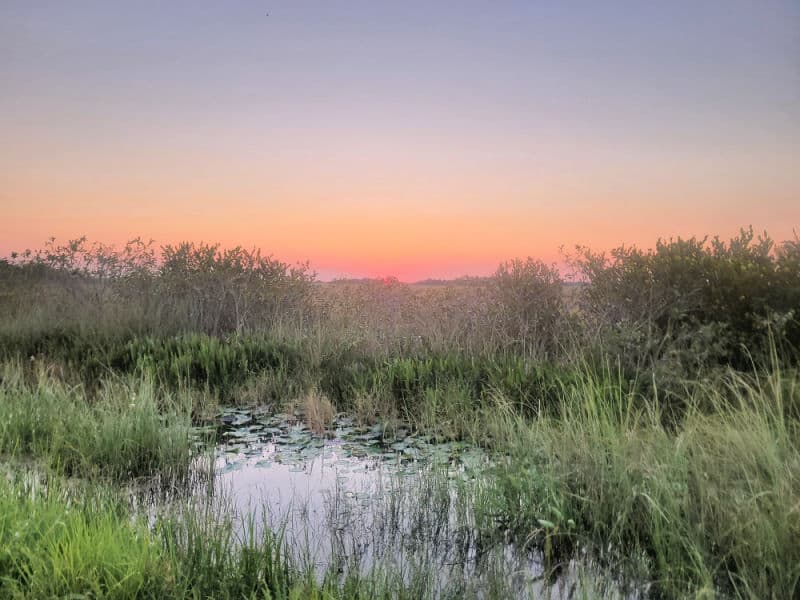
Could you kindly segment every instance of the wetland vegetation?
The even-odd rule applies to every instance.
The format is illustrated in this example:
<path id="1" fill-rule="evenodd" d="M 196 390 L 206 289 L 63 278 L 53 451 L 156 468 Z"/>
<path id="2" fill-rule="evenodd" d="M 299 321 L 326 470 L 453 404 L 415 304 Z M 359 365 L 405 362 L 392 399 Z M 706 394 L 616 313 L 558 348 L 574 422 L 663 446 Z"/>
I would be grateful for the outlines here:
<path id="1" fill-rule="evenodd" d="M 393 280 L 320 283 L 307 265 L 289 265 L 251 251 L 190 243 L 160 248 L 137 239 L 120 250 L 78 239 L 0 261 L 0 442 L 5 474 L 0 480 L 0 597 L 177 598 L 666 597 L 792 598 L 800 595 L 800 240 L 776 243 L 745 229 L 733 240 L 701 239 L 659 241 L 652 250 L 621 247 L 605 254 L 578 247 L 567 259 L 574 278 L 566 283 L 557 268 L 529 259 L 504 262 L 492 277 L 414 286 Z"/>

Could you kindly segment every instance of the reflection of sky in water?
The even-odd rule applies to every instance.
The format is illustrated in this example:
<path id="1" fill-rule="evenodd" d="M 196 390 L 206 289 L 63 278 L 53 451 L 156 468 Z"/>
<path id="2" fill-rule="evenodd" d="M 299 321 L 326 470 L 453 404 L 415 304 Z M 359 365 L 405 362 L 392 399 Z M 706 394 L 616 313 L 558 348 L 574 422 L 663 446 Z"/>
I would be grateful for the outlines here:
<path id="1" fill-rule="evenodd" d="M 257 529 L 265 523 L 273 530 L 283 530 L 286 546 L 295 557 L 312 564 L 320 577 L 332 563 L 353 565 L 364 573 L 375 566 L 388 567 L 406 575 L 426 571 L 436 589 L 444 590 L 456 581 L 480 582 L 500 572 L 512 589 L 520 590 L 520 597 L 538 597 L 545 592 L 552 597 L 566 597 L 584 588 L 577 573 L 585 570 L 579 563 L 570 563 L 551 588 L 541 580 L 543 570 L 539 555 L 518 551 L 513 544 L 495 539 L 487 545 L 475 527 L 472 485 L 477 485 L 475 478 L 488 464 L 486 453 L 462 443 L 437 443 L 429 437 L 415 437 L 402 430 L 388 438 L 380 426 L 358 427 L 348 417 L 339 417 L 326 438 L 315 435 L 292 415 L 261 416 L 238 410 L 229 410 L 221 416 L 226 424 L 215 454 L 215 490 L 239 519 L 249 519 Z M 598 577 L 589 570 L 588 576 L 594 587 Z"/>
<path id="2" fill-rule="evenodd" d="M 316 436 L 289 414 L 261 418 L 239 411 L 230 411 L 222 417 L 228 424 L 216 449 L 215 488 L 226 499 L 234 513 L 249 519 L 257 526 L 266 523 L 272 530 L 283 529 L 285 542 L 295 555 L 313 563 L 319 574 L 333 561 L 346 562 L 366 570 L 377 563 L 410 570 L 423 564 L 427 569 L 439 558 L 450 566 L 474 561 L 474 541 L 454 534 L 459 524 L 453 505 L 455 491 L 450 479 L 467 478 L 466 466 L 486 463 L 485 453 L 461 443 L 436 443 L 431 438 L 411 436 L 401 429 L 386 437 L 381 426 L 358 427 L 348 417 L 338 417 L 327 437 Z M 434 571 L 447 573 L 443 563 Z"/>
<path id="3" fill-rule="evenodd" d="M 324 532 L 337 524 L 332 521 L 337 503 L 343 500 L 366 509 L 372 504 L 379 501 L 393 474 L 397 473 L 398 465 L 382 458 L 346 456 L 341 441 L 331 440 L 311 456 L 304 456 L 301 448 L 281 449 L 276 443 L 269 443 L 235 454 L 228 452 L 216 459 L 216 488 L 230 499 L 237 512 L 253 514 L 259 522 L 263 515 L 273 527 L 285 524 L 288 538 L 299 529 L 307 529 L 314 534 Z M 268 515 L 261 513 L 266 508 Z"/>
<path id="4" fill-rule="evenodd" d="M 366 537 L 373 537 L 376 522 L 398 497 L 399 488 L 413 486 L 419 472 L 435 464 L 448 471 L 456 466 L 455 452 L 465 450 L 463 445 L 436 445 L 423 438 L 412 438 L 401 430 L 398 436 L 385 440 L 381 426 L 357 427 L 346 417 L 339 417 L 327 438 L 315 435 L 289 415 L 259 418 L 240 411 L 230 411 L 224 418 L 231 423 L 223 435 L 225 442 L 217 446 L 215 464 L 215 487 L 228 501 L 237 514 L 247 515 L 258 524 L 266 521 L 273 530 L 282 527 L 288 545 L 308 553 L 310 539 L 314 541 L 312 561 L 326 565 L 334 551 L 341 558 L 353 558 L 353 548 L 358 548 L 359 558 L 372 563 L 376 544 L 367 542 Z"/>

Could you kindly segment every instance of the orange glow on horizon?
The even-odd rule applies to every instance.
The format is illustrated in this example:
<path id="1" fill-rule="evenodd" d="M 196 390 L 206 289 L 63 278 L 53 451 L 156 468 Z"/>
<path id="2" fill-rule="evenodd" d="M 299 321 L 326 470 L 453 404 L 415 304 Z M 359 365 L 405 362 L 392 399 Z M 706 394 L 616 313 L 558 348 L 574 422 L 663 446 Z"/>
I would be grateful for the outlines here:
<path id="1" fill-rule="evenodd" d="M 542 176 L 539 180 L 516 172 L 512 181 L 509 174 L 443 170 L 442 176 L 410 183 L 402 174 L 384 181 L 380 190 L 357 163 L 339 173 L 335 181 L 321 175 L 316 180 L 296 171 L 277 185 L 270 173 L 246 175 L 230 164 L 221 163 L 204 186 L 182 168 L 171 171 L 163 164 L 145 176 L 150 163 L 110 173 L 84 165 L 64 165 L 52 171 L 33 171 L 31 164 L 20 160 L 0 191 L 0 202 L 9 208 L 0 224 L 0 254 L 39 247 L 52 235 L 62 241 L 85 234 L 90 240 L 119 245 L 134 237 L 153 238 L 159 245 L 189 240 L 259 249 L 289 263 L 306 261 L 325 278 L 336 276 L 395 276 L 404 281 L 490 274 L 502 260 L 530 256 L 549 262 L 561 261 L 560 248 L 582 244 L 602 251 L 623 244 L 651 247 L 659 237 L 706 235 L 732 236 L 743 226 L 753 225 L 757 231 L 767 230 L 777 241 L 791 238 L 800 219 L 794 201 L 800 194 L 800 182 L 786 169 L 768 168 L 761 176 L 743 184 L 720 173 L 714 180 L 686 176 L 678 183 L 655 185 L 667 173 L 655 165 L 627 176 L 616 170 Z M 751 198 L 769 198 L 753 213 Z"/>
<path id="2" fill-rule="evenodd" d="M 138 235 L 165 244 L 186 240 L 256 247 L 286 262 L 307 261 L 324 276 L 394 276 L 407 280 L 491 273 L 502 260 L 531 256 L 549 262 L 561 261 L 560 248 L 582 244 L 601 251 L 623 244 L 650 247 L 660 237 L 731 236 L 748 224 L 780 241 L 800 230 L 800 122 L 797 11 L 791 2 L 779 2 L 767 10 L 754 4 L 643 3 L 593 9 L 561 3 L 511 3 L 507 6 L 432 3 L 423 10 L 407 3 L 356 3 L 346 9 L 330 4 L 285 3 L 266 19 L 257 3 L 167 3 L 157 11 L 134 2 L 122 5 L 55 3 L 46 7 L 18 0 L 4 3 L 1 18 L 3 92 L 0 96 L 0 255 L 41 245 L 51 236 L 120 244 Z"/>
<path id="3" fill-rule="evenodd" d="M 61 242 L 84 234 L 92 241 L 121 245 L 133 237 L 153 238 L 158 245 L 188 241 L 219 243 L 224 247 L 256 248 L 290 263 L 308 261 L 324 280 L 333 277 L 372 277 L 395 276 L 402 281 L 491 274 L 502 260 L 530 256 L 549 262 L 561 262 L 560 248 L 572 249 L 577 243 L 601 250 L 624 244 L 651 247 L 658 237 L 718 234 L 725 238 L 735 234 L 740 226 L 753 225 L 757 231 L 765 229 L 778 241 L 793 237 L 791 208 L 757 222 L 735 212 L 729 215 L 699 215 L 695 226 L 682 225 L 680 215 L 660 214 L 657 207 L 645 205 L 627 213 L 617 211 L 609 223 L 593 212 L 556 211 L 521 209 L 515 213 L 485 210 L 447 214 L 430 211 L 356 210 L 326 210 L 324 206 L 314 213 L 256 209 L 247 214 L 232 213 L 219 204 L 205 204 L 186 214 L 167 204 L 157 210 L 159 219 L 129 211 L 123 204 L 115 211 L 111 205 L 91 216 L 65 205 L 39 211 L 34 203 L 28 211 L 19 210 L 0 226 L 0 255 L 41 246 L 52 234 Z"/>

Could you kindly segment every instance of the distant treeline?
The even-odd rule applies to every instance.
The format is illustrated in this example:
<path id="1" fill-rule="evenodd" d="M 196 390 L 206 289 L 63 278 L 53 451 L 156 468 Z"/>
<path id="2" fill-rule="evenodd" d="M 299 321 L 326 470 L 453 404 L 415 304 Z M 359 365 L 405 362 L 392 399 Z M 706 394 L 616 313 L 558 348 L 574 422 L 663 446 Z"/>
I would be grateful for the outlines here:
<path id="1" fill-rule="evenodd" d="M 723 366 L 747 370 L 775 349 L 784 360 L 795 364 L 800 340 L 800 239 L 776 243 L 745 228 L 729 242 L 714 238 L 659 240 L 651 250 L 623 246 L 606 253 L 578 247 L 567 260 L 581 286 L 567 286 L 557 267 L 530 258 L 506 261 L 489 277 L 411 285 L 393 279 L 346 281 L 347 285 L 315 285 L 315 275 L 307 263 L 292 265 L 244 248 L 224 249 L 217 245 L 187 243 L 157 247 L 138 238 L 120 249 L 77 239 L 60 245 L 53 239 L 41 249 L 13 255 L 0 263 L 0 329 L 5 353 L 31 346 L 30 340 L 72 331 L 125 338 L 199 333 L 222 338 L 250 335 L 283 340 L 317 339 L 348 354 L 376 358 L 427 354 L 512 355 L 535 361 L 564 362 L 612 357 L 624 371 L 668 378 L 691 376 Z"/>

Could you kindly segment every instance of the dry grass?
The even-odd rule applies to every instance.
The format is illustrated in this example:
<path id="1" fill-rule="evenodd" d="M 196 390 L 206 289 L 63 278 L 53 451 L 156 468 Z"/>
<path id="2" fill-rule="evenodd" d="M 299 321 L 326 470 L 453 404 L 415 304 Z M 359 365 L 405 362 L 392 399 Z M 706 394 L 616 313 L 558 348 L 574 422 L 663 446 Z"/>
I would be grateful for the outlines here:
<path id="1" fill-rule="evenodd" d="M 354 400 L 349 410 L 360 424 L 373 425 L 378 422 L 386 424 L 398 423 L 401 419 L 396 402 L 386 395 L 377 390 L 369 393 L 358 395 Z"/>
<path id="2" fill-rule="evenodd" d="M 496 305 L 492 300 L 492 289 L 488 282 L 465 284 L 454 282 L 438 285 L 407 284 L 395 281 L 370 280 L 344 283 L 316 283 L 312 293 L 312 309 L 316 321 L 322 324 L 326 331 L 342 331 L 349 335 L 358 334 L 374 353 L 381 354 L 398 350 L 407 351 L 422 348 L 437 351 L 451 351 L 456 348 L 467 351 L 483 352 L 498 345 L 500 340 L 496 319 Z"/>
<path id="3" fill-rule="evenodd" d="M 302 409 L 307 426 L 316 434 L 322 434 L 332 425 L 335 414 L 335 409 L 329 398 L 316 390 L 312 390 L 305 394 L 301 402 Z"/>

